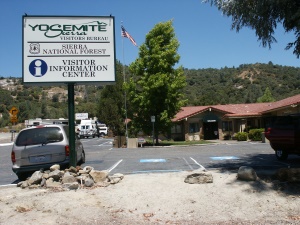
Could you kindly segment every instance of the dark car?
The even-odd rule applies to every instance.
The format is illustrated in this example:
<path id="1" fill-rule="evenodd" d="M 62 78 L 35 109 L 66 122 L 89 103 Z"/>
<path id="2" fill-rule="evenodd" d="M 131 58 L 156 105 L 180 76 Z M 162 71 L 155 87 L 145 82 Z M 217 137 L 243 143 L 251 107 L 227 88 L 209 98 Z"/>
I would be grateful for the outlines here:
<path id="1" fill-rule="evenodd" d="M 277 159 L 282 160 L 286 160 L 289 154 L 295 154 L 300 155 L 300 114 L 291 114 L 293 115 L 275 117 L 265 133 L 265 136 L 270 142 L 271 147 L 274 149 Z"/>

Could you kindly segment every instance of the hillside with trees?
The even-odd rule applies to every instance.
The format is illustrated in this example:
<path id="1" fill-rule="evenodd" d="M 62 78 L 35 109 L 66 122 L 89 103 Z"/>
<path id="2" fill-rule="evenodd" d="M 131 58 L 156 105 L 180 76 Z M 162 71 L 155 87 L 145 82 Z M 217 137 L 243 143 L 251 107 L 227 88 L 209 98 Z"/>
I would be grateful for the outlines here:
<path id="1" fill-rule="evenodd" d="M 253 103 L 259 101 L 268 88 L 271 95 L 270 98 L 276 101 L 295 95 L 300 94 L 300 68 L 275 65 L 271 61 L 267 64 L 243 64 L 236 68 L 227 68 L 215 69 L 211 68 L 203 69 L 183 69 L 187 85 L 183 88 L 183 92 L 187 101 L 186 105 L 209 105 L 239 103 Z M 33 86 L 27 87 L 22 85 L 22 78 L 8 78 L 0 77 L 0 116 L 0 128 L 10 124 L 9 117 L 9 111 L 13 105 L 18 108 L 20 112 L 18 116 L 19 123 L 31 118 L 68 118 L 67 90 L 67 86 Z M 100 120 L 104 116 L 101 112 L 103 107 L 98 107 L 101 102 L 101 93 L 106 89 L 102 98 L 109 98 L 113 96 L 115 100 L 109 101 L 112 105 L 116 100 L 119 108 L 118 112 L 124 114 L 120 108 L 124 99 L 122 88 L 123 79 L 122 70 L 122 66 L 118 61 L 117 66 L 117 78 L 118 88 L 119 98 L 114 95 L 118 94 L 114 88 L 88 85 L 83 85 L 75 86 L 75 113 L 88 112 L 90 117 L 98 116 Z M 109 92 L 116 92 L 111 96 Z M 125 73 L 129 75 L 128 68 Z M 125 115 L 121 116 L 125 119 Z"/>
<path id="2" fill-rule="evenodd" d="M 187 86 L 185 89 L 185 94 L 188 100 L 188 105 L 211 105 L 235 103 L 253 103 L 258 102 L 258 98 L 262 97 L 267 88 L 271 93 L 272 97 L 276 101 L 295 95 L 300 94 L 300 68 L 275 65 L 271 62 L 267 64 L 245 64 L 241 65 L 237 68 L 233 68 L 211 69 L 213 68 L 193 70 L 195 69 L 185 69 L 185 73 L 187 82 Z"/>

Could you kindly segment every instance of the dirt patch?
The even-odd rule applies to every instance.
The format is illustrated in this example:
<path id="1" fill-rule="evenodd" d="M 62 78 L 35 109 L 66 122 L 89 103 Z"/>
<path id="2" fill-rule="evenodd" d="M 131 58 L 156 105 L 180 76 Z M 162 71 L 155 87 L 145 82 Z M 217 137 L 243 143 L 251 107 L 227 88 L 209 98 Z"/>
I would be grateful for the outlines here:
<path id="1" fill-rule="evenodd" d="M 141 224 L 272 224 L 300 224 L 300 201 L 299 184 L 288 184 L 266 178 L 251 182 L 237 181 L 236 173 L 212 171 L 213 183 L 203 184 L 190 184 L 184 183 L 184 178 L 192 172 L 153 174 L 146 174 L 126 175 L 120 183 L 106 187 L 88 188 L 79 189 L 75 191 L 64 191 L 60 189 L 24 189 L 13 187 L 0 189 L 0 218 L 1 224 L 16 224 L 22 222 L 22 224 Z"/>

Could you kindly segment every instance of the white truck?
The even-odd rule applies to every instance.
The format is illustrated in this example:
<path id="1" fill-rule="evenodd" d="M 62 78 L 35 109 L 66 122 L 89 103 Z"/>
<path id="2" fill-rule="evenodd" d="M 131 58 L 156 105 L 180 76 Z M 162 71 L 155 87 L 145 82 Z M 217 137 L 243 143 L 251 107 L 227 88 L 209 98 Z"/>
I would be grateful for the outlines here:
<path id="1" fill-rule="evenodd" d="M 100 136 L 107 136 L 108 132 L 108 126 L 107 128 L 106 124 L 97 124 L 98 128 L 99 137 Z"/>
<path id="2" fill-rule="evenodd" d="M 87 138 L 91 137 L 94 138 L 97 134 L 97 129 L 96 125 L 95 120 L 89 120 L 83 119 L 85 120 L 81 120 L 81 122 L 78 129 L 79 129 L 79 138 Z"/>

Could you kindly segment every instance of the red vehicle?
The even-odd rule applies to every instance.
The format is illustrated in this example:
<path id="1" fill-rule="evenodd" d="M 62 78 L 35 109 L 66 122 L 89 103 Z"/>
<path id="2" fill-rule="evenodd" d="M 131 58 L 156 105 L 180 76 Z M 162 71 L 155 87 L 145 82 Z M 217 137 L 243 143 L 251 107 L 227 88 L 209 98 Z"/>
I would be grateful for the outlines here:
<path id="1" fill-rule="evenodd" d="M 265 136 L 270 142 L 271 147 L 274 149 L 276 156 L 278 160 L 286 160 L 289 154 L 295 154 L 300 155 L 300 114 L 294 114 L 292 115 L 275 117 L 273 123 L 268 127 L 266 133 L 265 131 Z"/>

